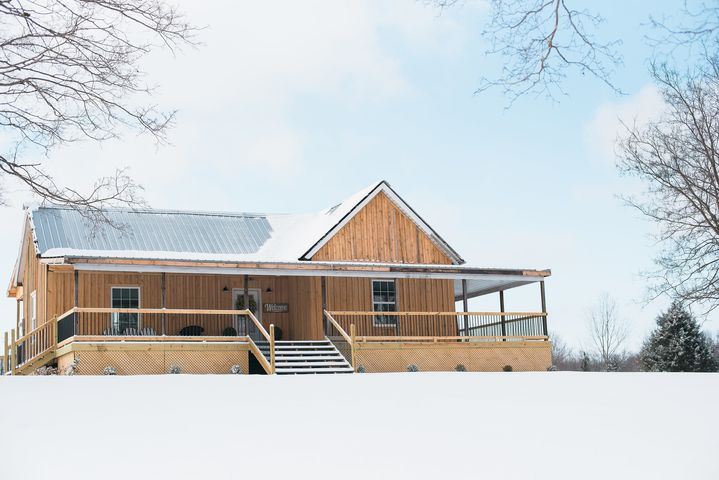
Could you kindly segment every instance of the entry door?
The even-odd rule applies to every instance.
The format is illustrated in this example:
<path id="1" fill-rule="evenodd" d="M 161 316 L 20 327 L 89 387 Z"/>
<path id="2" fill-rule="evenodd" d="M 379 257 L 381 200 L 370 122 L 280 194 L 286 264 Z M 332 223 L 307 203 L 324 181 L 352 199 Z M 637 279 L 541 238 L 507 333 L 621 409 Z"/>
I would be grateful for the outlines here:
<path id="1" fill-rule="evenodd" d="M 254 323 L 247 316 L 238 316 L 235 321 L 237 330 L 239 335 L 249 335 L 255 342 L 266 340 L 259 331 Z M 249 296 L 248 308 L 261 323 L 261 298 L 259 289 L 248 289 L 248 298 Z M 236 310 L 244 310 L 244 289 L 233 289 L 233 308 Z"/>

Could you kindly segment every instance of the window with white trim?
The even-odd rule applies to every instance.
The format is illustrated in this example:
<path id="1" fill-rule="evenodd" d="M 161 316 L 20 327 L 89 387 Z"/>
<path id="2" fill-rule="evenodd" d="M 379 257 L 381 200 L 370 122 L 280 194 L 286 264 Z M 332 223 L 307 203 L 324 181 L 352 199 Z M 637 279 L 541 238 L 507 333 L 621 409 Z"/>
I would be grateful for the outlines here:
<path id="1" fill-rule="evenodd" d="M 18 300 L 18 309 L 20 317 L 19 320 L 19 324 L 18 328 L 19 332 L 19 336 L 24 336 L 26 332 L 25 331 L 25 319 L 26 315 L 24 311 L 24 307 L 25 303 L 24 300 Z"/>
<path id="2" fill-rule="evenodd" d="M 372 303 L 374 312 L 397 312 L 396 297 L 396 288 L 394 280 L 372 280 Z M 374 315 L 374 325 L 382 327 L 384 326 L 391 327 L 397 326 L 397 315 Z"/>
<path id="3" fill-rule="evenodd" d="M 31 301 L 31 331 L 37 329 L 37 302 L 36 291 L 32 291 L 30 295 Z"/>
<path id="4" fill-rule="evenodd" d="M 111 287 L 111 308 L 134 309 L 140 309 L 140 287 Z M 120 313 L 116 312 L 112 314 L 112 321 L 113 333 L 120 334 L 124 334 L 127 329 L 139 329 L 139 314 L 126 312 Z"/>

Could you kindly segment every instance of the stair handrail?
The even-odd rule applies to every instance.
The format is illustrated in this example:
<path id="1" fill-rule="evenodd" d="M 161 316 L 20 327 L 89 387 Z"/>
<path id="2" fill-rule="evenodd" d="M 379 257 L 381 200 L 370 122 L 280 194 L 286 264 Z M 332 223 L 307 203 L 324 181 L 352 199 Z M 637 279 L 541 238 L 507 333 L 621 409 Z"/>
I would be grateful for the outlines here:
<path id="1" fill-rule="evenodd" d="M 248 341 L 250 349 L 261 365 L 267 374 L 272 374 L 272 368 L 270 364 L 266 359 L 259 348 L 256 344 L 252 339 L 253 338 L 248 337 Z"/>
<path id="2" fill-rule="evenodd" d="M 356 362 L 355 359 L 355 345 L 356 347 L 355 338 L 356 332 L 354 322 L 350 326 L 350 334 L 348 335 L 346 331 L 340 325 L 327 310 L 323 310 L 326 317 L 350 346 L 350 358 L 349 360 L 353 369 L 355 369 Z"/>
<path id="3" fill-rule="evenodd" d="M 248 308 L 244 310 L 239 310 L 240 314 L 246 314 L 252 321 L 269 344 L 270 350 L 270 358 L 268 363 L 269 369 L 269 374 L 275 374 L 275 353 L 274 351 L 275 335 L 274 331 L 275 329 L 273 324 L 270 325 L 270 332 L 267 331 L 260 322 Z M 262 355 L 264 360 L 267 361 L 263 353 Z M 261 353 L 258 347 L 257 351 Z M 249 340 L 253 343 L 251 339 Z"/>
<path id="4" fill-rule="evenodd" d="M 265 338 L 269 343 L 271 337 L 270 335 L 260 322 L 249 309 L 244 310 L 240 310 L 236 311 L 239 315 L 247 315 L 253 322 L 260 332 Z"/>
<path id="5" fill-rule="evenodd" d="M 347 334 L 347 333 L 340 325 L 332 316 L 327 310 L 323 310 L 326 317 L 330 322 L 339 332 L 344 339 L 351 345 L 353 344 L 351 336 Z"/>
<path id="6" fill-rule="evenodd" d="M 270 324 L 269 338 L 270 354 L 270 374 L 274 374 L 276 369 L 276 364 L 275 341 L 275 328 L 274 324 Z"/>

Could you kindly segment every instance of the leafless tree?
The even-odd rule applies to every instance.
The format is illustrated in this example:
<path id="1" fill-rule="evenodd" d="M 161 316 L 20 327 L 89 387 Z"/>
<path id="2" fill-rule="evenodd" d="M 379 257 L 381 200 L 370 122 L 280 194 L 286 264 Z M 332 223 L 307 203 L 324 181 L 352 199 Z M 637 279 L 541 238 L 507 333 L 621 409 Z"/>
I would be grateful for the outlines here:
<path id="1" fill-rule="evenodd" d="M 128 128 L 150 135 L 162 143 L 175 115 L 175 111 L 162 111 L 152 104 L 141 104 L 140 99 L 153 93 L 153 88 L 144 82 L 138 61 L 155 47 L 166 48 L 174 52 L 178 47 L 194 43 L 195 31 L 174 8 L 159 0 L 0 0 L 0 132 L 11 140 L 0 152 L 0 177 L 18 180 L 45 201 L 78 209 L 91 220 L 103 220 L 102 207 L 115 203 L 135 205 L 141 202 L 138 186 L 122 170 L 98 180 L 93 189 L 85 193 L 70 187 L 57 185 L 37 158 L 60 144 L 87 139 L 100 141 L 116 137 L 121 129 Z"/>
<path id="2" fill-rule="evenodd" d="M 629 334 L 629 325 L 619 314 L 616 303 L 609 294 L 605 293 L 600 296 L 596 305 L 590 309 L 588 317 L 588 326 L 590 338 L 596 355 L 606 368 L 613 364 L 617 367 L 624 355 L 623 349 Z"/>
<path id="3" fill-rule="evenodd" d="M 675 15 L 668 18 L 650 15 L 650 25 L 655 28 L 656 34 L 649 38 L 651 44 L 655 46 L 668 46 L 672 48 L 678 46 L 693 46 L 697 45 L 707 48 L 713 48 L 719 38 L 719 6 L 714 2 L 706 3 L 690 4 L 685 0 L 682 8 L 678 11 L 679 15 Z"/>
<path id="4" fill-rule="evenodd" d="M 601 38 L 598 27 L 605 22 L 599 11 L 602 2 L 582 2 L 578 0 L 490 0 L 490 19 L 482 35 L 490 44 L 487 55 L 500 58 L 502 68 L 499 74 L 482 78 L 477 93 L 493 87 L 502 88 L 510 103 L 526 94 L 544 96 L 556 99 L 565 92 L 563 82 L 570 74 L 578 74 L 597 79 L 619 94 L 621 89 L 614 80 L 614 71 L 622 65 L 621 38 Z M 719 36 L 719 6 L 712 2 L 695 4 L 678 3 L 675 15 L 659 18 L 652 15 L 651 4 L 647 2 L 648 23 L 655 38 L 649 38 L 651 44 L 663 47 L 670 45 L 674 47 L 699 45 L 704 49 L 715 50 Z M 463 4 L 463 0 L 424 0 L 441 10 Z"/>
<path id="5" fill-rule="evenodd" d="M 569 364 L 573 363 L 573 352 L 571 348 L 557 332 L 550 332 L 550 336 L 552 347 L 552 363 L 560 370 L 571 370 Z"/>
<path id="6" fill-rule="evenodd" d="M 572 7 L 573 0 L 492 0 L 492 14 L 488 25 L 483 34 L 492 44 L 488 54 L 501 56 L 503 63 L 502 73 L 496 78 L 483 77 L 477 92 L 493 87 L 500 87 L 512 101 L 525 94 L 547 95 L 552 98 L 563 93 L 562 82 L 570 70 L 593 76 L 614 90 L 620 92 L 612 80 L 612 70 L 622 62 L 617 50 L 620 40 L 601 40 L 595 37 L 595 29 L 604 20 L 599 14 L 589 10 Z"/>
<path id="7" fill-rule="evenodd" d="M 620 169 L 626 174 L 640 178 L 647 186 L 645 194 L 626 199 L 629 204 L 660 226 L 659 241 L 665 247 L 656 260 L 659 268 L 650 275 L 654 279 L 653 294 L 658 295 L 667 293 L 687 304 L 704 304 L 709 311 L 719 306 L 719 58 L 709 57 L 703 66 L 686 73 L 681 73 L 665 65 L 653 65 L 652 72 L 655 80 L 660 87 L 666 106 L 665 114 L 647 124 L 627 126 L 618 148 Z"/>

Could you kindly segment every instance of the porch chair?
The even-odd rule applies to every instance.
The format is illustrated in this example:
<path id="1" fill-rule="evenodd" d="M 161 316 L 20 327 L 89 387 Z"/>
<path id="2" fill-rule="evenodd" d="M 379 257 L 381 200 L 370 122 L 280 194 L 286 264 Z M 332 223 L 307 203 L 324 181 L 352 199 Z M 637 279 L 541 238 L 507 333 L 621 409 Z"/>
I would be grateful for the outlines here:
<path id="1" fill-rule="evenodd" d="M 140 330 L 139 335 L 142 336 L 156 336 L 156 334 L 155 330 L 151 327 L 145 327 L 141 329 Z"/>
<path id="2" fill-rule="evenodd" d="M 185 327 L 180 330 L 179 335 L 182 336 L 203 336 L 204 328 L 198 325 L 191 325 Z"/>

